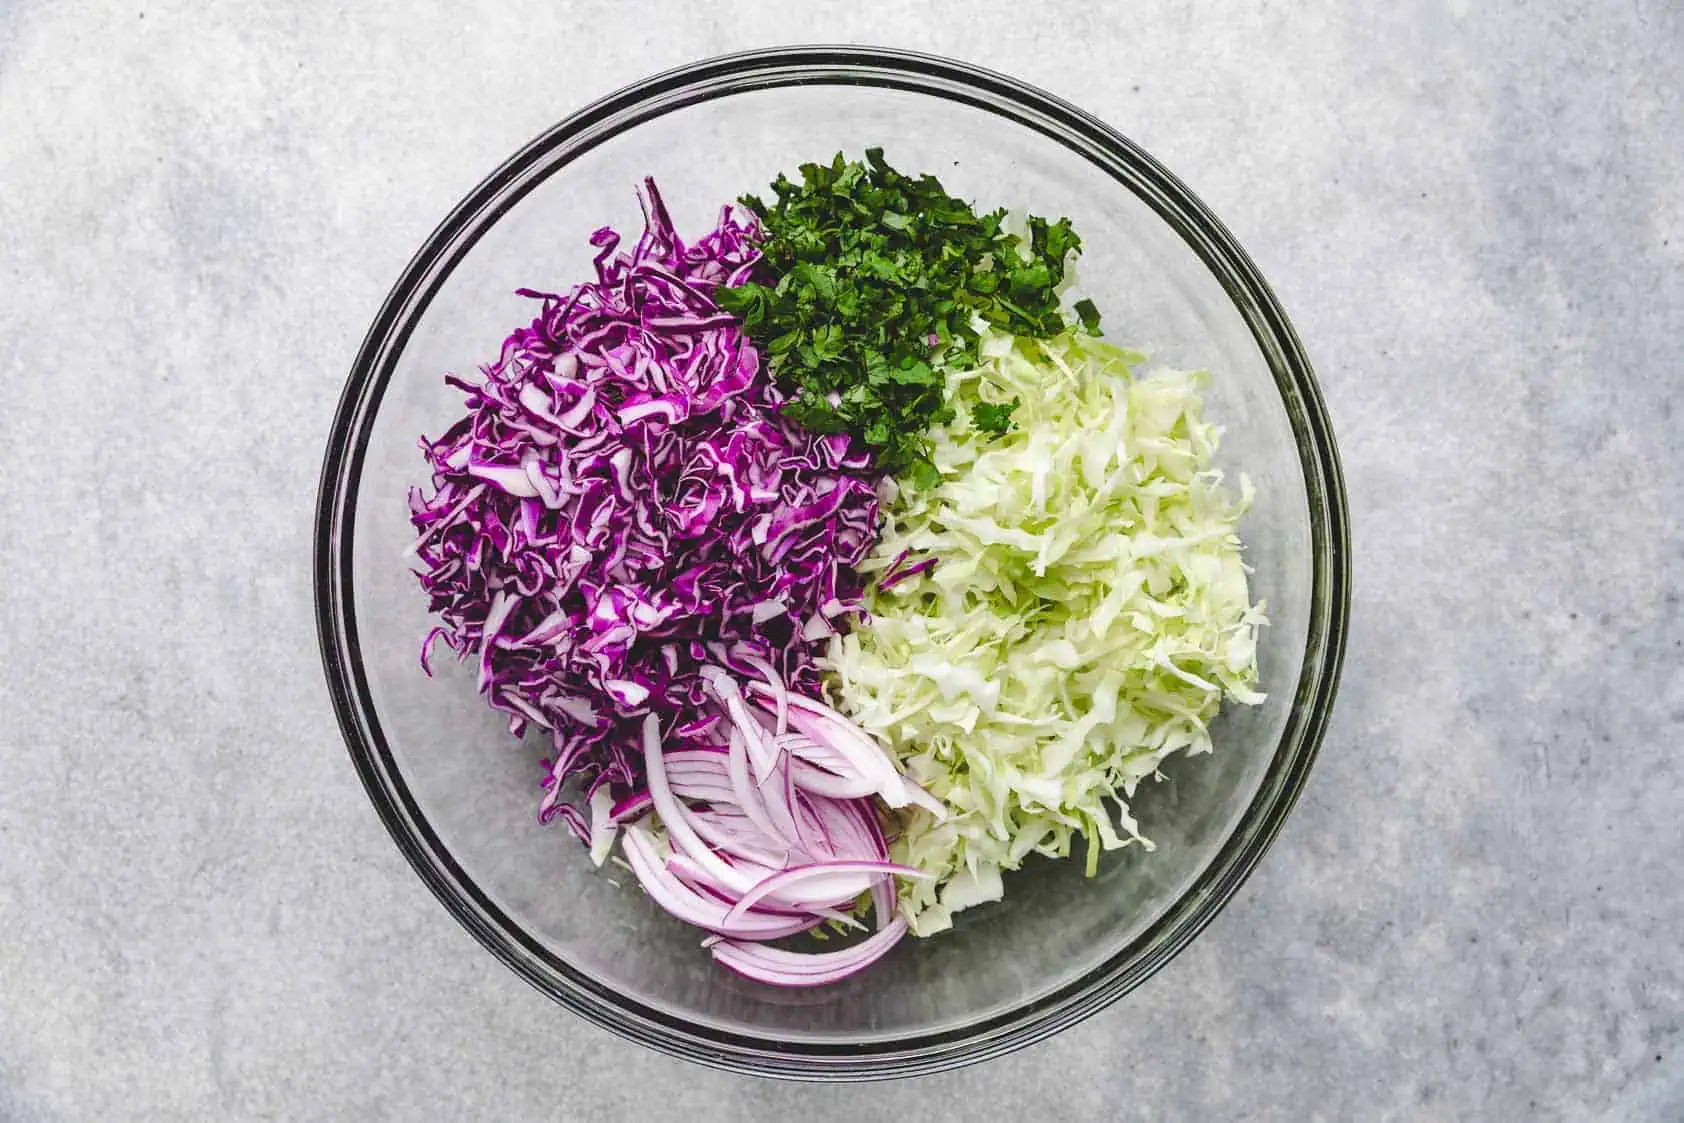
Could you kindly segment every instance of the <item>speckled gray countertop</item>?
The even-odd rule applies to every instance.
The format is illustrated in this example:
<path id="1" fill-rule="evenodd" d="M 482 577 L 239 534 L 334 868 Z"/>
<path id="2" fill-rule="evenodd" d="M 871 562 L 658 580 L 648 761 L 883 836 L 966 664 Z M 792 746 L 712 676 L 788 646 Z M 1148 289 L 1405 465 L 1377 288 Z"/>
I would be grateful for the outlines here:
<path id="1" fill-rule="evenodd" d="M 1684 609 L 1684 445 L 1675 413 L 1684 398 L 1684 12 L 1669 2 L 1228 3 L 821 2 L 800 16 L 768 4 L 567 2 L 216 4 L 155 0 L 5 0 L 0 6 L 0 436 L 8 464 L 0 520 L 0 1120 L 181 1119 L 1304 1120 L 1684 1118 Z M 594 96 L 681 60 L 796 38 L 922 47 L 1007 70 L 1079 102 L 1148 146 L 1225 218 L 1271 279 L 1316 359 L 1346 463 L 1355 539 L 1355 604 L 1343 690 L 1310 791 L 1259 872 L 1205 935 L 1149 985 L 1079 1028 L 1005 1060 L 944 1077 L 855 1090 L 780 1086 L 704 1071 L 630 1046 L 553 1006 L 486 955 L 429 895 L 387 839 L 350 768 L 326 700 L 313 636 L 308 568 L 312 495 L 328 420 L 358 339 L 410 252 L 480 176 L 532 135 Z"/>

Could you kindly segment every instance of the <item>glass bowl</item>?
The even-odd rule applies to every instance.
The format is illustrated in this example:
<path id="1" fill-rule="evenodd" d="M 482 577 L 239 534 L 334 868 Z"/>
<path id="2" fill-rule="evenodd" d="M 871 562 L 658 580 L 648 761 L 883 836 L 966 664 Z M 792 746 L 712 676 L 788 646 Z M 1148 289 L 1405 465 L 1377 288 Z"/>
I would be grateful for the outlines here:
<path id="1" fill-rule="evenodd" d="M 405 856 L 455 917 L 514 971 L 562 1005 L 633 1040 L 710 1065 L 769 1076 L 838 1080 L 910 1075 L 973 1062 L 1028 1044 L 1093 1013 L 1157 972 L 1209 922 L 1259 861 L 1304 786 L 1335 693 L 1347 616 L 1348 548 L 1344 499 L 1332 433 L 1307 358 L 1282 309 L 1245 253 L 1190 191 L 1138 147 L 1090 115 L 1017 81 L 945 59 L 883 50 L 820 47 L 739 54 L 671 70 L 597 102 L 540 136 L 489 176 L 426 241 L 379 312 L 354 363 L 330 436 L 319 499 L 315 562 L 317 615 L 325 668 L 342 731 L 370 797 Z M 903 170 L 933 172 L 957 196 L 1072 219 L 1085 242 L 1080 282 L 1103 310 L 1110 335 L 1172 365 L 1212 370 L 1210 414 L 1226 428 L 1223 465 L 1250 473 L 1259 496 L 1243 527 L 1256 595 L 1269 603 L 1260 656 L 1266 705 L 1228 708 L 1213 730 L 1215 753 L 1169 763 L 1164 781 L 1144 785 L 1133 808 L 1156 851 L 1133 847 L 1107 855 L 1096 879 L 1083 879 L 1080 861 L 1042 862 L 1008 878 L 1005 901 L 959 914 L 953 932 L 903 943 L 875 967 L 838 985 L 799 992 L 769 988 L 723 971 L 698 946 L 698 932 L 666 916 L 624 875 L 594 868 L 569 834 L 536 821 L 543 747 L 517 742 L 475 691 L 471 673 L 446 659 L 429 680 L 416 661 L 429 614 L 403 554 L 412 537 L 405 494 L 426 476 L 416 437 L 440 433 L 462 408 L 441 375 L 493 358 L 506 331 L 534 313 L 515 288 L 563 289 L 589 274 L 593 228 L 638 229 L 637 182 L 656 176 L 681 234 L 707 230 L 721 205 L 798 163 L 875 145 Z"/>

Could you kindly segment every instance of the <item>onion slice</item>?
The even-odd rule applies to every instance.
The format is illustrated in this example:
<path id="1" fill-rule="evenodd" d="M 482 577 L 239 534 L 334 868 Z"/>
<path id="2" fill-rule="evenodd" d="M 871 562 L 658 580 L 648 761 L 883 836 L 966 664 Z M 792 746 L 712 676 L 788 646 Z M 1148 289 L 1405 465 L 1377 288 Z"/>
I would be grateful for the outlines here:
<path id="1" fill-rule="evenodd" d="M 686 922 L 722 935 L 752 940 L 775 939 L 809 930 L 824 921 L 821 917 L 784 917 L 759 913 L 727 921 L 728 907 L 723 903 L 702 896 L 669 872 L 660 858 L 653 840 L 642 827 L 635 825 L 626 829 L 622 847 L 628 861 L 646 892 L 666 911 Z"/>
<path id="2" fill-rule="evenodd" d="M 793 953 L 728 938 L 708 941 L 715 961 L 746 977 L 769 985 L 785 987 L 804 987 L 822 985 L 842 980 L 870 966 L 890 950 L 907 932 L 907 921 L 898 915 L 884 928 L 856 945 L 838 951 L 812 954 Z"/>
<path id="3" fill-rule="evenodd" d="M 925 878 L 930 876 L 913 868 L 882 861 L 831 861 L 785 870 L 765 878 L 743 894 L 727 914 L 727 922 L 745 914 L 764 898 L 775 894 L 785 900 L 791 899 L 790 888 L 799 883 L 826 879 L 818 890 L 808 890 L 818 897 L 828 900 L 840 896 L 844 901 L 856 897 L 869 887 L 869 879 L 862 877 L 851 877 L 840 881 L 836 875 L 891 874 L 916 878 Z"/>
<path id="4" fill-rule="evenodd" d="M 875 793 L 875 785 L 869 780 L 862 777 L 845 777 L 800 759 L 791 761 L 791 773 L 797 788 L 803 791 L 834 799 L 853 799 L 865 797 Z"/>
<path id="5" fill-rule="evenodd" d="M 689 743 L 669 751 L 663 748 L 659 717 L 646 715 L 640 733 L 648 787 L 609 806 L 605 787 L 593 792 L 597 834 L 621 828 L 622 850 L 649 897 L 674 916 L 714 934 L 704 944 L 719 963 L 751 979 L 777 986 L 814 986 L 838 981 L 874 963 L 908 932 L 907 920 L 897 915 L 896 877 L 926 878 L 925 872 L 892 862 L 873 797 L 895 807 L 916 804 L 941 812 L 941 805 L 901 775 L 890 753 L 846 718 L 822 703 L 786 691 L 770 662 L 746 658 L 726 664 L 765 676 L 742 687 L 724 669 L 708 666 L 701 675 L 725 722 L 716 727 L 725 744 Z M 877 931 L 838 951 L 805 954 L 769 947 L 764 943 L 830 922 L 863 929 L 852 913 L 863 894 L 869 894 Z M 652 811 L 667 835 L 663 845 L 653 833 Z"/>

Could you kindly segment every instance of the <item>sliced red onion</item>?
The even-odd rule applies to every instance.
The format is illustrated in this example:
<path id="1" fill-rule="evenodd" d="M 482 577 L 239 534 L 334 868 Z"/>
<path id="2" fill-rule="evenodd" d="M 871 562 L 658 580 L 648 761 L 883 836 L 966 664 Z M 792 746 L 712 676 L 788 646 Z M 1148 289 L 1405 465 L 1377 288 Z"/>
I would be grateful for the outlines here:
<path id="1" fill-rule="evenodd" d="M 667 868 L 683 882 L 709 895 L 728 907 L 734 905 L 739 895 L 713 878 L 697 864 L 681 855 L 674 854 L 667 862 Z M 771 897 L 756 903 L 751 911 L 784 917 L 799 917 L 833 921 L 850 928 L 863 929 L 864 925 L 848 914 L 834 907 L 786 904 Z M 846 903 L 852 905 L 851 897 Z"/>
<path id="2" fill-rule="evenodd" d="M 655 808 L 675 847 L 696 860 L 716 878 L 741 890 L 749 886 L 751 879 L 738 874 L 697 836 L 684 808 L 678 801 L 669 785 L 660 738 L 658 718 L 651 712 L 643 722 L 643 735 L 645 762 L 649 788 Z"/>
<path id="3" fill-rule="evenodd" d="M 710 687 L 745 739 L 750 757 L 758 776 L 763 776 L 771 766 L 775 753 L 764 736 L 764 730 L 752 716 L 736 683 L 723 671 L 716 667 L 707 667 L 701 673 L 701 678 Z"/>
<path id="4" fill-rule="evenodd" d="M 836 841 L 840 856 L 871 858 L 887 855 L 888 847 L 870 804 L 863 800 L 838 801 L 820 800 L 813 807 L 824 824 L 828 835 Z M 898 893 L 893 876 L 884 876 L 873 880 L 871 890 L 873 905 L 879 928 L 886 926 L 894 915 L 898 899 Z"/>
<path id="5" fill-rule="evenodd" d="M 837 857 L 846 860 L 882 860 L 888 849 L 879 845 L 862 827 L 853 810 L 854 805 L 864 801 L 846 801 L 819 799 L 810 804 L 823 832 L 835 848 Z"/>
<path id="6" fill-rule="evenodd" d="M 780 837 L 779 831 L 772 821 L 750 774 L 750 764 L 746 747 L 746 741 L 739 731 L 733 729 L 727 761 L 727 770 L 738 806 L 757 829 L 769 838 L 776 839 Z"/>
<path id="7" fill-rule="evenodd" d="M 718 819 L 691 809 L 689 822 L 702 839 L 718 851 L 741 857 L 775 870 L 785 868 L 789 863 L 791 855 L 788 847 L 775 839 L 767 837 L 750 825 L 746 829 L 725 824 Z"/>
<path id="8" fill-rule="evenodd" d="M 822 922 L 820 917 L 800 918 L 753 914 L 730 922 L 726 920 L 727 906 L 697 893 L 666 870 L 653 841 L 641 827 L 635 825 L 626 829 L 622 847 L 633 870 L 646 891 L 664 909 L 684 921 L 720 934 L 748 940 L 774 939 L 808 930 Z"/>
<path id="9" fill-rule="evenodd" d="M 938 818 L 945 818 L 945 807 L 917 785 L 903 777 L 885 750 L 854 723 L 824 704 L 799 695 L 788 695 L 790 724 L 814 741 L 828 746 L 846 758 L 862 776 L 874 778 L 880 783 L 876 791 L 891 808 L 916 804 Z M 751 687 L 755 701 L 763 707 L 775 706 L 765 688 L 754 682 Z"/>
<path id="10" fill-rule="evenodd" d="M 711 953 L 718 962 L 748 978 L 774 986 L 801 987 L 824 985 L 849 977 L 880 959 L 906 934 L 906 919 L 897 916 L 883 929 L 857 944 L 837 951 L 813 954 L 799 954 L 733 939 L 710 940 Z"/>
<path id="11" fill-rule="evenodd" d="M 734 802 L 736 798 L 734 791 L 727 785 L 723 785 L 713 778 L 686 778 L 670 781 L 672 789 L 677 796 L 685 799 L 713 804 L 729 804 Z"/>
<path id="12" fill-rule="evenodd" d="M 788 692 L 774 668 L 766 661 L 757 656 L 749 655 L 743 661 L 765 677 L 764 687 L 771 693 L 775 706 L 775 735 L 780 737 L 786 734 L 788 727 L 788 717 L 789 697 Z"/>
<path id="13" fill-rule="evenodd" d="M 875 793 L 876 787 L 871 780 L 861 777 L 845 777 L 800 759 L 791 761 L 791 771 L 795 784 L 800 790 L 833 799 L 851 799 L 862 798 Z"/>
<path id="14" fill-rule="evenodd" d="M 838 805 L 843 814 L 852 816 L 859 824 L 864 833 L 862 847 L 870 852 L 888 855 L 889 844 L 883 833 L 876 809 L 868 801 L 851 801 Z M 887 926 L 896 913 L 898 902 L 898 889 L 892 875 L 877 879 L 872 888 L 873 905 L 880 929 Z"/>
<path id="15" fill-rule="evenodd" d="M 632 869 L 652 899 L 679 919 L 718 934 L 706 942 L 720 963 L 750 978 L 782 987 L 819 985 L 839 980 L 875 962 L 907 932 L 907 922 L 896 914 L 896 876 L 923 877 L 920 871 L 892 863 L 872 796 L 894 806 L 939 804 L 901 776 L 888 752 L 855 725 L 820 702 L 787 692 L 773 667 L 759 657 L 733 649 L 715 654 L 735 672 L 760 674 L 747 693 L 720 667 L 707 667 L 701 677 L 727 722 L 715 735 L 729 738 L 725 744 L 707 744 L 709 730 L 677 749 L 664 750 L 657 717 L 645 717 L 641 737 L 648 788 L 610 806 L 605 787 L 593 793 L 594 832 L 599 837 L 626 823 L 622 845 Z M 782 951 L 759 943 L 810 929 L 827 921 L 863 928 L 851 913 L 862 893 L 870 892 L 878 931 L 853 947 L 812 955 Z M 638 819 L 653 812 L 667 833 L 662 847 Z"/>
<path id="16" fill-rule="evenodd" d="M 699 794 L 691 795 L 682 789 L 694 788 L 703 790 L 714 789 L 721 791 L 720 799 L 729 804 L 736 804 L 736 795 L 731 789 L 726 757 L 722 753 L 711 762 L 704 763 L 693 760 L 668 761 L 664 770 L 670 787 L 681 796 L 699 801 L 710 798 Z"/>
<path id="17" fill-rule="evenodd" d="M 798 885 L 806 885 L 806 892 L 827 902 L 851 900 L 868 889 L 870 878 L 862 875 L 884 874 L 923 878 L 929 876 L 913 868 L 882 861 L 829 861 L 781 871 L 763 879 L 741 896 L 726 917 L 727 923 L 747 914 L 758 902 L 770 896 L 787 901 L 797 898 L 791 889 Z"/>
<path id="18" fill-rule="evenodd" d="M 843 810 L 852 813 L 865 832 L 868 847 L 874 853 L 889 853 L 889 843 L 884 835 L 881 823 L 874 808 L 867 801 L 852 801 L 842 805 Z"/>
<path id="19" fill-rule="evenodd" d="M 756 788 L 762 799 L 763 805 L 779 836 L 787 839 L 798 848 L 805 851 L 810 848 L 808 840 L 803 837 L 800 826 L 796 820 L 793 800 L 794 790 L 791 780 L 789 756 L 780 753 L 774 761 L 770 773 L 757 783 Z"/>
<path id="20" fill-rule="evenodd" d="M 837 759 L 841 759 L 838 754 L 831 753 L 801 733 L 786 732 L 773 738 L 772 744 L 776 750 L 804 756 L 815 752 L 826 753 Z"/>
<path id="21" fill-rule="evenodd" d="M 682 881 L 715 897 L 729 909 L 740 900 L 741 894 L 714 876 L 699 863 L 681 853 L 675 853 L 667 858 L 665 865 L 669 872 Z M 812 910 L 774 900 L 762 900 L 755 904 L 750 911 L 787 917 L 812 915 Z"/>
<path id="22" fill-rule="evenodd" d="M 717 764 L 717 758 L 725 754 L 727 748 L 717 745 L 693 745 L 665 751 L 664 755 L 670 764 L 681 763 L 695 763 L 705 765 Z"/>
<path id="23" fill-rule="evenodd" d="M 796 758 L 821 767 L 837 775 L 852 778 L 861 776 L 858 771 L 847 758 L 828 746 L 817 743 L 798 733 L 784 749 Z"/>
<path id="24" fill-rule="evenodd" d="M 685 791 L 679 792 L 696 799 L 708 799 L 712 796 L 700 794 L 701 790 L 716 789 L 722 793 L 720 797 L 729 802 L 735 802 L 735 795 L 730 789 L 729 777 L 724 758 L 720 757 L 717 763 L 707 764 L 688 762 L 678 762 L 670 764 L 667 770 L 668 782 L 676 790 L 693 788 L 698 790 L 696 794 Z"/>
<path id="25" fill-rule="evenodd" d="M 873 781 L 875 788 L 891 806 L 904 806 L 905 798 L 900 790 L 900 778 L 892 762 L 884 751 L 862 735 L 856 738 L 850 730 L 801 704 L 803 700 L 791 699 L 790 723 L 811 741 L 828 749 L 846 761 L 848 768 L 863 778 Z M 756 698 L 763 705 L 768 704 L 766 699 Z"/>
<path id="26" fill-rule="evenodd" d="M 847 857 L 838 853 L 835 841 L 815 811 L 810 794 L 797 790 L 794 797 L 795 818 L 804 837 L 811 841 L 810 854 L 821 859 Z"/>

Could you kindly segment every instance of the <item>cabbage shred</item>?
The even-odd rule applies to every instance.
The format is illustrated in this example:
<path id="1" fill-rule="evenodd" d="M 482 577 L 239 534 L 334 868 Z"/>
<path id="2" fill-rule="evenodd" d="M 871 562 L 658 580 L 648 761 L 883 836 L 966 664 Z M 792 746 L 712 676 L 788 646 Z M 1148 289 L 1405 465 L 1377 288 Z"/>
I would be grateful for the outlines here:
<path id="1" fill-rule="evenodd" d="M 915 933 L 926 936 L 950 926 L 953 911 L 1002 895 L 1000 871 L 1015 869 L 1032 853 L 1067 857 L 1077 836 L 1085 838 L 1090 876 L 1102 851 L 1146 841 L 1127 806 L 1136 789 L 1172 752 L 1210 752 L 1208 725 L 1225 698 L 1256 705 L 1256 640 L 1264 606 L 1252 604 L 1236 526 L 1253 493 L 1242 475 L 1236 497 L 1213 466 L 1220 430 L 1203 418 L 1204 373 L 1144 369 L 1145 356 L 1073 331 L 1043 341 L 983 328 L 977 363 L 944 372 L 953 419 L 927 435 L 940 484 L 894 494 L 882 537 L 861 568 L 878 583 L 867 599 L 870 624 L 832 639 L 826 664 L 839 706 L 894 752 L 906 773 L 950 808 L 943 822 L 920 810 L 903 817 L 893 859 L 936 876 L 906 884 L 901 906 Z M 1009 403 L 1014 427 L 1002 435 L 975 422 Z M 906 558 L 938 558 L 907 578 Z"/>

